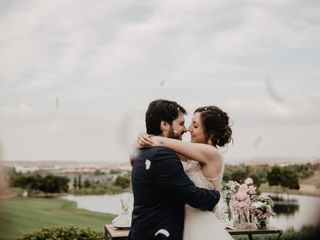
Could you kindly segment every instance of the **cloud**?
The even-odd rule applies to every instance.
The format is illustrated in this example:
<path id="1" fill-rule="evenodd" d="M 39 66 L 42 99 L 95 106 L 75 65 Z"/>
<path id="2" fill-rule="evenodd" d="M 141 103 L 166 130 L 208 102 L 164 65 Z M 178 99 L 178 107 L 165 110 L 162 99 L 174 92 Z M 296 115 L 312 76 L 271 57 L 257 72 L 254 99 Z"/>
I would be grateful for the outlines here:
<path id="1" fill-rule="evenodd" d="M 110 144 L 112 155 L 120 156 L 134 135 L 135 130 L 143 128 L 144 110 L 150 101 L 157 98 L 166 98 L 175 100 L 187 107 L 190 113 L 198 106 L 212 104 L 225 107 L 237 125 L 263 125 L 273 126 L 318 124 L 319 88 L 318 79 L 320 73 L 317 64 L 319 60 L 320 21 L 318 12 L 320 5 L 317 0 L 305 2 L 284 0 L 260 1 L 198 1 L 193 0 L 175 1 L 52 1 L 35 1 L 4 1 L 0 2 L 0 67 L 0 117 L 2 136 L 8 149 L 13 155 L 15 145 L 24 149 L 19 156 L 30 154 L 22 144 L 39 144 L 54 157 L 54 144 L 62 145 L 59 157 L 73 156 L 85 159 L 88 151 L 95 152 L 95 157 L 106 156 L 105 143 Z M 276 103 L 267 93 L 264 82 L 268 75 L 272 80 L 273 88 L 285 101 Z M 60 109 L 56 111 L 56 96 L 60 101 Z M 27 141 L 23 136 L 33 137 L 33 143 Z M 69 151 L 62 143 L 71 143 Z M 77 152 L 77 146 L 82 149 Z M 41 156 L 45 156 L 44 149 Z"/>
<path id="2" fill-rule="evenodd" d="M 309 95 L 300 94 L 300 95 L 289 96 L 282 102 L 276 102 L 271 98 L 260 98 L 253 101 L 228 101 L 222 104 L 234 115 L 234 117 L 238 123 L 248 125 L 252 124 L 259 125 L 279 126 L 288 125 L 296 126 L 297 125 L 318 125 L 320 118 L 319 110 L 320 96 L 319 91 L 317 90 Z"/>
<path id="3" fill-rule="evenodd" d="M 277 52 L 289 47 L 294 48 L 310 47 L 310 43 L 319 39 L 319 27 L 311 21 L 306 20 L 310 13 L 311 6 L 284 1 L 270 3 L 266 1 L 258 4 L 248 1 L 240 5 L 235 1 L 224 3 L 206 1 L 202 4 L 195 4 L 195 1 L 179 1 L 175 3 L 144 2 L 140 1 L 132 2 L 101 1 L 93 3 L 72 1 L 64 3 L 30 1 L 18 4 L 2 17 L 2 31 L 6 37 L 2 42 L 4 57 L 1 63 L 5 69 L 1 74 L 8 87 L 9 83 L 16 82 L 20 87 L 20 91 L 31 89 L 43 90 L 66 85 L 87 85 L 91 82 L 104 85 L 129 83 L 129 79 L 137 84 L 147 84 L 151 82 L 158 82 L 164 79 L 174 81 L 191 81 L 196 77 L 209 78 L 218 74 L 220 76 L 250 71 L 250 66 L 234 58 L 248 55 L 259 56 Z M 303 12 L 292 21 L 293 13 L 298 9 Z M 301 26 L 297 30 L 296 25 Z"/>

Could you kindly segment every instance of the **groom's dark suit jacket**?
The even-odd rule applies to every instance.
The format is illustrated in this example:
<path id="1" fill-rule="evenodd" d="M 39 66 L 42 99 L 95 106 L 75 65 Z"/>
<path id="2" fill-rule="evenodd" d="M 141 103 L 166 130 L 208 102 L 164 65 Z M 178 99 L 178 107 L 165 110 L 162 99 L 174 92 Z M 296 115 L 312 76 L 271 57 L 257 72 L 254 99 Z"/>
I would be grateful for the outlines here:
<path id="1" fill-rule="evenodd" d="M 138 157 L 133 161 L 132 178 L 132 183 L 134 199 L 134 207 L 132 215 L 132 223 L 129 235 L 129 239 L 134 240 L 151 240 L 155 239 L 178 240 L 182 240 L 182 236 L 184 219 L 184 204 L 187 203 L 191 206 L 199 209 L 211 211 L 219 200 L 220 196 L 219 192 L 196 187 L 192 181 L 188 178 L 184 172 L 183 167 L 177 155 L 172 151 L 166 148 L 159 147 L 142 149 Z"/>

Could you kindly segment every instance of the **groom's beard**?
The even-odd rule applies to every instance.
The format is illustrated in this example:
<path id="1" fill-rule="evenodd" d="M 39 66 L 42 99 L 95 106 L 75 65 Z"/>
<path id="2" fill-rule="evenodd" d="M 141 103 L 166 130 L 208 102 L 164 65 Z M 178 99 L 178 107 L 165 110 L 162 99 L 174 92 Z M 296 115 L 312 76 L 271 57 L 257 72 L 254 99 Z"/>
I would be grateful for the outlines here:
<path id="1" fill-rule="evenodd" d="M 174 131 L 172 127 L 170 127 L 168 133 L 168 138 L 176 139 L 178 140 L 182 140 L 182 136 L 183 132 L 180 134 L 179 134 L 175 131 Z"/>

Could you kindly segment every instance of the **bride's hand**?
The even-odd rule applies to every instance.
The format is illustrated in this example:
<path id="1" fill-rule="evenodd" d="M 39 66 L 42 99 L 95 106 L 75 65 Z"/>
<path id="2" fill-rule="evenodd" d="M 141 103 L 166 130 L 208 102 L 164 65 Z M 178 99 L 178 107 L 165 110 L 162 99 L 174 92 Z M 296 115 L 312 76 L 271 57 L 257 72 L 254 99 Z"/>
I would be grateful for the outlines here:
<path id="1" fill-rule="evenodd" d="M 136 143 L 136 147 L 139 148 L 144 148 L 153 146 L 153 141 L 150 135 L 149 135 L 145 133 L 140 133 L 138 136 Z"/>

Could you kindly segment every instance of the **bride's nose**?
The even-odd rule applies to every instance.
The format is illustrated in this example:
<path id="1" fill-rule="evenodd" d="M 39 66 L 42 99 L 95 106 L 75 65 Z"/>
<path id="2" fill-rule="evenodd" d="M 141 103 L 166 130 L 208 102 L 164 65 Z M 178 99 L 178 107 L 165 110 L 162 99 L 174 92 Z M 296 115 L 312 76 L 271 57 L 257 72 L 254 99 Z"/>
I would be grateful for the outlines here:
<path id="1" fill-rule="evenodd" d="M 192 129 L 191 124 L 188 128 L 188 131 L 191 132 L 192 132 Z"/>

